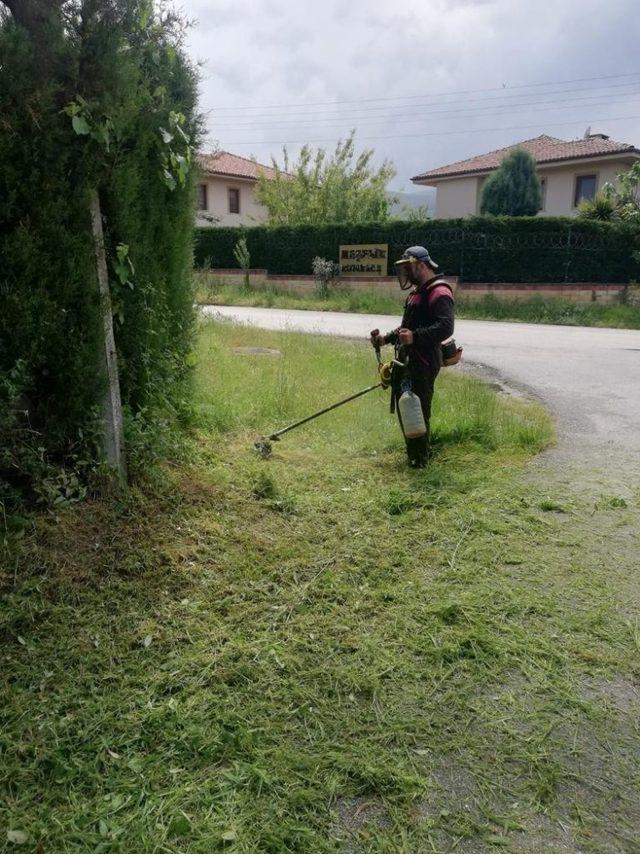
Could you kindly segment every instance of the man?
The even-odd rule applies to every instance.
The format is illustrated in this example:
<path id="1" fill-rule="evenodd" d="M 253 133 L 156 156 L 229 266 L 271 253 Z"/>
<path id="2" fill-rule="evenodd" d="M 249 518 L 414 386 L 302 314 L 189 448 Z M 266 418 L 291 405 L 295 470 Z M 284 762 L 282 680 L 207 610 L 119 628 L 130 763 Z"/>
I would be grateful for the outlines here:
<path id="1" fill-rule="evenodd" d="M 397 404 L 402 391 L 402 384 L 405 379 L 409 380 L 413 392 L 419 397 L 427 430 L 425 437 L 405 440 L 409 466 L 422 469 L 426 464 L 429 451 L 429 425 L 435 380 L 442 365 L 441 343 L 454 333 L 454 307 L 453 294 L 450 286 L 437 276 L 439 267 L 431 258 L 427 249 L 421 246 L 412 246 L 405 251 L 401 259 L 395 263 L 400 287 L 404 290 L 412 288 L 407 298 L 400 327 L 385 335 L 380 335 L 377 329 L 371 333 L 371 341 L 374 346 L 393 344 L 399 347 L 400 361 L 409 360 L 405 370 L 395 367 L 392 385 L 392 408 L 397 408 L 401 428 L 402 422 Z"/>

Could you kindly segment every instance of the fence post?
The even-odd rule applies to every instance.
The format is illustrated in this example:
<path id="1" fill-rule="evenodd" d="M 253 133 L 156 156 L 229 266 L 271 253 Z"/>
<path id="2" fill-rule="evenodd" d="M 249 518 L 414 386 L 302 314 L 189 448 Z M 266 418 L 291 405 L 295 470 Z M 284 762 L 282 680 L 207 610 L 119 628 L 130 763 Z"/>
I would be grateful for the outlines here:
<path id="1" fill-rule="evenodd" d="M 104 347 L 101 368 L 107 380 L 107 385 L 103 401 L 103 447 L 107 463 L 113 469 L 121 483 L 126 483 L 126 471 L 123 426 L 119 380 L 116 351 L 113 328 L 112 307 L 111 302 L 103 234 L 101 210 L 98 192 L 94 189 L 91 193 L 90 202 L 90 209 L 95 251 Z"/>

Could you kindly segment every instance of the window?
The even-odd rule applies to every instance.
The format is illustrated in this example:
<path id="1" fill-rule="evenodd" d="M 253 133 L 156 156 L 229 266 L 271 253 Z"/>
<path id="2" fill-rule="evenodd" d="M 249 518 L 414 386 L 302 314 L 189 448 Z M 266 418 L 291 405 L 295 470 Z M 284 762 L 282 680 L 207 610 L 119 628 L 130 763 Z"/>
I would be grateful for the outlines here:
<path id="1" fill-rule="evenodd" d="M 204 211 L 208 210 L 207 195 L 207 184 L 198 184 L 198 210 L 202 210 Z"/>
<path id="2" fill-rule="evenodd" d="M 545 210 L 546 206 L 547 178 L 540 178 L 541 192 L 541 210 Z"/>
<path id="3" fill-rule="evenodd" d="M 240 214 L 240 192 L 238 188 L 228 188 L 229 213 L 234 214 Z"/>
<path id="4" fill-rule="evenodd" d="M 580 175 L 576 177 L 574 201 L 574 207 L 577 207 L 581 201 L 592 199 L 596 193 L 596 175 Z"/>

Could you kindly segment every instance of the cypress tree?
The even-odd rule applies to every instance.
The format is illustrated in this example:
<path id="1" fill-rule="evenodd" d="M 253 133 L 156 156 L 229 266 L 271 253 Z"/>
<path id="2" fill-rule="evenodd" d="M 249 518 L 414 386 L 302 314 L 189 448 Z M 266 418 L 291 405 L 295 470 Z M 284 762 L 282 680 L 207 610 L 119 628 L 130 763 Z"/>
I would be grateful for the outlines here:
<path id="1" fill-rule="evenodd" d="M 536 163 L 530 153 L 523 149 L 514 149 L 502 162 L 501 166 L 488 178 L 483 189 L 481 205 L 481 213 L 499 216 L 535 216 L 542 206 L 542 191 L 540 181 L 536 173 Z"/>

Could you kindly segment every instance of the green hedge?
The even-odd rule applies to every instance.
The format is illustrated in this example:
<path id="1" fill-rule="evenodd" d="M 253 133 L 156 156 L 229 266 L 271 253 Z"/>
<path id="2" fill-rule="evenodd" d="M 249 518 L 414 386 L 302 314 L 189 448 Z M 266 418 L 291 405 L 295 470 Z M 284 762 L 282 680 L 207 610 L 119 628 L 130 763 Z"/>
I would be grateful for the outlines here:
<path id="1" fill-rule="evenodd" d="M 163 135 L 174 110 L 186 115 L 185 131 L 193 136 L 198 133 L 196 76 L 169 25 L 162 25 L 134 0 L 102 0 L 82 20 L 82 39 L 72 32 L 54 10 L 45 49 L 36 49 L 33 35 L 8 16 L 0 16 L 0 386 L 0 508 L 20 502 L 23 496 L 42 497 L 43 483 L 55 477 L 58 466 L 92 468 L 99 457 L 99 414 L 103 391 L 103 338 L 89 200 L 90 191 L 96 187 L 100 193 L 125 420 L 131 427 L 127 440 L 131 470 L 133 437 L 141 447 L 154 432 L 165 429 L 168 413 L 187 400 L 185 357 L 192 345 L 193 314 L 192 282 L 193 188 L 191 179 L 171 190 L 163 179 Z M 113 127 L 109 147 L 78 131 L 62 108 L 81 95 L 95 121 L 108 115 Z M 125 284 L 118 278 L 116 246 L 126 244 L 133 267 Z"/>
<path id="2" fill-rule="evenodd" d="M 389 243 L 389 275 L 393 275 L 393 262 L 407 246 L 414 244 L 426 245 L 445 273 L 455 275 L 468 282 L 627 282 L 638 277 L 638 265 L 631 253 L 640 246 L 640 231 L 632 226 L 558 218 L 541 218 L 475 217 L 455 220 L 433 220 L 423 224 L 397 221 L 385 224 L 300 227 L 201 228 L 196 230 L 195 262 L 198 267 L 237 268 L 232 249 L 241 234 L 246 236 L 253 267 L 266 269 L 273 274 L 310 274 L 312 260 L 315 255 L 337 260 L 339 244 Z"/>

